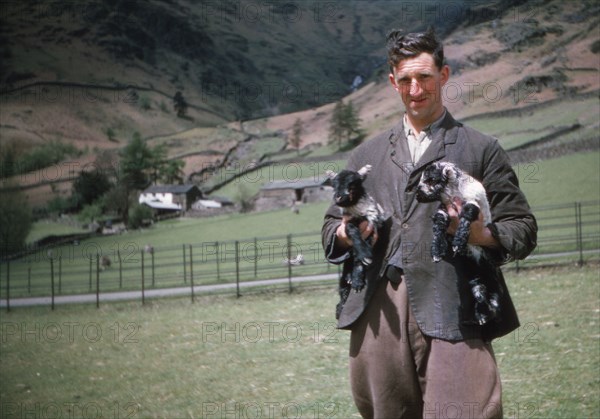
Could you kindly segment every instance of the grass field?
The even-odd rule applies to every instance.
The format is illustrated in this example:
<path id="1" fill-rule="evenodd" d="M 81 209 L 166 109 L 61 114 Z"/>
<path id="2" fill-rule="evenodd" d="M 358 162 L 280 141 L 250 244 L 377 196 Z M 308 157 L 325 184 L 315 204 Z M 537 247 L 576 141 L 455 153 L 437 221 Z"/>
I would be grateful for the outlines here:
<path id="1" fill-rule="evenodd" d="M 488 117 L 481 117 L 468 120 L 467 124 L 474 128 L 499 138 L 501 145 L 507 150 L 522 145 L 550 134 L 559 128 L 572 126 L 578 122 L 583 127 L 565 141 L 576 141 L 584 137 L 597 138 L 598 129 L 597 125 L 598 103 L 598 98 L 581 99 L 569 100 L 533 110 L 522 116 Z"/>
<path id="2" fill-rule="evenodd" d="M 155 301 L 143 307 L 138 303 L 117 303 L 104 306 L 98 310 L 90 306 L 64 306 L 54 312 L 45 307 L 20 309 L 2 315 L 0 365 L 2 379 L 0 383 L 1 417 L 80 417 L 179 418 L 264 417 L 339 418 L 358 417 L 350 393 L 347 376 L 348 333 L 334 329 L 333 312 L 337 297 L 333 285 L 324 288 L 286 293 L 266 293 L 250 295 L 239 299 L 229 296 L 199 297 L 193 305 L 188 300 L 170 299 Z M 495 350 L 503 381 L 505 418 L 593 418 L 599 413 L 600 368 L 598 327 L 600 323 L 598 265 L 586 267 L 528 271 L 506 277 L 522 323 L 518 330 L 496 341 Z"/>

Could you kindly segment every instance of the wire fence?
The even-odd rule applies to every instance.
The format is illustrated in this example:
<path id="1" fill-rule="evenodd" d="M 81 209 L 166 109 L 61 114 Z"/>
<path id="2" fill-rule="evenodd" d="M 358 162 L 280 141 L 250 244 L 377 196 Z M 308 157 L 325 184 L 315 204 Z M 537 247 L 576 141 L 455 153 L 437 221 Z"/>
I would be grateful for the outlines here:
<path id="1" fill-rule="evenodd" d="M 80 242 L 76 241 L 60 246 L 43 248 L 15 261 L 5 261 L 0 264 L 0 303 L 9 311 L 12 302 L 41 297 L 54 309 L 56 301 L 89 302 L 94 301 L 98 307 L 101 301 L 120 294 L 124 299 L 140 298 L 143 304 L 147 298 L 174 295 L 188 295 L 193 300 L 198 292 L 231 292 L 239 296 L 250 286 L 272 289 L 283 288 L 290 291 L 307 283 L 324 282 L 334 285 L 339 274 L 339 268 L 326 262 L 322 249 L 320 231 L 314 233 L 261 237 L 233 241 L 188 243 L 174 246 L 143 246 L 134 242 L 116 242 L 107 249 L 91 239 Z M 519 270 L 568 263 L 580 265 L 600 258 L 600 201 L 591 201 L 534 208 L 539 227 L 538 245 L 534 253 L 524 260 L 508 264 L 503 268 Z M 431 257 L 425 249 L 423 258 Z"/>

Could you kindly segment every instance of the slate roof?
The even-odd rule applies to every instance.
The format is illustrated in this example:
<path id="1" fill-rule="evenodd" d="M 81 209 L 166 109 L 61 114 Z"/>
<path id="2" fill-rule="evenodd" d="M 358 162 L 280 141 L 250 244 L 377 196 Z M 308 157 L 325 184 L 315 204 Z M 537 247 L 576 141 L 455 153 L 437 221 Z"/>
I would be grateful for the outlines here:
<path id="1" fill-rule="evenodd" d="M 198 189 L 196 185 L 192 184 L 186 184 L 184 185 L 154 185 L 149 187 L 142 192 L 145 193 L 160 193 L 185 194 L 195 188 Z"/>

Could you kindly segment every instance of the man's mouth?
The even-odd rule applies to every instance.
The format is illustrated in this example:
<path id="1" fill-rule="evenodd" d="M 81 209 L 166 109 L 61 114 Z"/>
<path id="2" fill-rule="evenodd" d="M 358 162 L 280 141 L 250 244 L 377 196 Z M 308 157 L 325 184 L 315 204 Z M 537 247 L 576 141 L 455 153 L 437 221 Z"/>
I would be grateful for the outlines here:
<path id="1" fill-rule="evenodd" d="M 422 97 L 418 98 L 411 98 L 411 103 L 416 104 L 420 104 L 424 103 L 427 99 L 426 97 Z"/>

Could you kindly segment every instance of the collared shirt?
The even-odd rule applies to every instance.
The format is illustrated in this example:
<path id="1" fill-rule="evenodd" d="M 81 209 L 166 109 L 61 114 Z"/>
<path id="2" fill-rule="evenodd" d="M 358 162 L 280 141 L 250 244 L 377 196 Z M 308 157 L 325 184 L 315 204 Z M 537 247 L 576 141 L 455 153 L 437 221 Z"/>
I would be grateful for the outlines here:
<path id="1" fill-rule="evenodd" d="M 417 135 L 406 114 L 404 116 L 404 132 L 407 139 L 408 147 L 410 152 L 412 163 L 416 164 L 422 156 L 425 151 L 429 146 L 435 133 L 439 128 L 446 114 L 446 109 L 444 109 L 442 116 L 425 128 Z"/>

